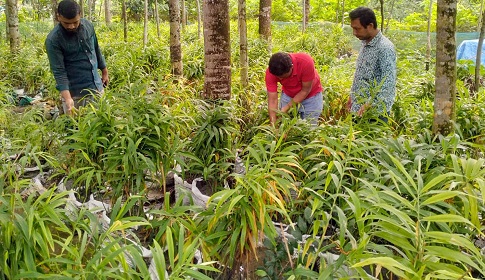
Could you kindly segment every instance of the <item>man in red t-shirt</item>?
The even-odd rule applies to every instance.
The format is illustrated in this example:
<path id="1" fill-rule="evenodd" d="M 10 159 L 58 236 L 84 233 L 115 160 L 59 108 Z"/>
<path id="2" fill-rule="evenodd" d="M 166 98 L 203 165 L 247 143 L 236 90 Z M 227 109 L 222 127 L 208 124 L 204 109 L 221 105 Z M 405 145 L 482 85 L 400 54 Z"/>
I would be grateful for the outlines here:
<path id="1" fill-rule="evenodd" d="M 320 79 L 311 56 L 305 53 L 292 53 L 278 52 L 271 56 L 265 78 L 268 95 L 268 110 L 271 124 L 274 124 L 276 120 L 276 113 L 278 109 L 285 114 L 294 104 L 299 104 L 298 113 L 302 119 L 308 119 L 313 125 L 317 125 L 319 117 L 323 109 L 323 103 L 322 88 Z M 282 85 L 280 101 L 278 105 L 278 82 Z"/>

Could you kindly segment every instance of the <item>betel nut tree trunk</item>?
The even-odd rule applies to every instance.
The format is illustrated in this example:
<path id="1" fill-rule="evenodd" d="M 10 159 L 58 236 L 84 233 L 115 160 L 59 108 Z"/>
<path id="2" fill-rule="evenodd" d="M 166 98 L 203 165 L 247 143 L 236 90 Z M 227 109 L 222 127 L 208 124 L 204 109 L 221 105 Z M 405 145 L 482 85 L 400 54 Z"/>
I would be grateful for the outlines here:
<path id="1" fill-rule="evenodd" d="M 436 34 L 436 67 L 435 88 L 436 90 L 434 102 L 433 134 L 449 135 L 453 130 L 453 123 L 455 116 L 456 77 L 456 42 L 455 38 L 456 24 L 457 0 L 438 0 Z"/>
<path id="2" fill-rule="evenodd" d="M 230 31 L 229 4 L 229 0 L 203 0 L 203 22 L 204 44 L 204 61 L 205 65 L 204 72 L 205 79 L 203 96 L 205 99 L 220 100 L 229 100 L 231 96 L 231 88 Z"/>

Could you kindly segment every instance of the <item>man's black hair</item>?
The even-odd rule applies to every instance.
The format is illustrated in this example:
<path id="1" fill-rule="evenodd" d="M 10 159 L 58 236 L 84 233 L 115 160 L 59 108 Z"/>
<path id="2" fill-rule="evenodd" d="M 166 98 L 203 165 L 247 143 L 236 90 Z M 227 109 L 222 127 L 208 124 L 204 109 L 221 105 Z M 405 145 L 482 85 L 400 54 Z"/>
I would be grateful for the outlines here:
<path id="1" fill-rule="evenodd" d="M 375 14 L 373 10 L 369 8 L 365 7 L 358 7 L 349 13 L 349 16 L 351 20 L 359 19 L 360 20 L 360 24 L 366 29 L 368 25 L 372 23 L 375 30 L 377 27 L 377 22 Z"/>
<path id="2" fill-rule="evenodd" d="M 59 15 L 67 19 L 72 19 L 74 18 L 81 13 L 81 9 L 78 3 L 72 0 L 63 0 L 58 4 L 58 8 L 57 11 Z"/>
<path id="3" fill-rule="evenodd" d="M 272 55 L 269 61 L 269 72 L 272 74 L 276 76 L 281 76 L 284 74 L 288 73 L 293 65 L 291 58 L 289 54 L 284 52 L 279 52 Z"/>

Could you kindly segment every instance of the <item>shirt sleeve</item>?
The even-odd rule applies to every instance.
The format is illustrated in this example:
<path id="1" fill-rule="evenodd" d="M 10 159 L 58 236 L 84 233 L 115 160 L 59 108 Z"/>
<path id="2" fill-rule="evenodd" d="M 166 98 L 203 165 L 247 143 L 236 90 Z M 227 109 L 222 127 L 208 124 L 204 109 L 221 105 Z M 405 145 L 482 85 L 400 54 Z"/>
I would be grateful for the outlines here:
<path id="1" fill-rule="evenodd" d="M 277 92 L 278 88 L 277 82 L 278 83 L 277 77 L 270 73 L 268 68 L 266 71 L 265 77 L 266 87 L 268 92 Z"/>
<path id="2" fill-rule="evenodd" d="M 394 102 L 396 81 L 396 54 L 393 48 L 384 48 L 381 53 L 379 62 L 382 75 L 381 80 L 381 85 L 380 90 L 374 100 L 373 105 L 380 107 L 385 106 L 385 110 L 388 111 L 392 108 L 391 107 Z M 376 102 L 380 102 L 382 104 L 376 104 Z"/>
<path id="3" fill-rule="evenodd" d="M 66 71 L 64 63 L 64 58 L 62 50 L 58 42 L 55 41 L 51 38 L 47 38 L 45 42 L 45 46 L 49 61 L 51 71 L 56 81 L 56 89 L 60 91 L 69 89 L 69 82 Z"/>
<path id="4" fill-rule="evenodd" d="M 96 34 L 94 31 L 94 27 L 93 29 L 94 37 L 94 43 L 95 49 L 98 65 L 98 69 L 102 70 L 102 69 L 106 68 L 106 63 L 104 58 L 99 47 L 99 46 Z"/>

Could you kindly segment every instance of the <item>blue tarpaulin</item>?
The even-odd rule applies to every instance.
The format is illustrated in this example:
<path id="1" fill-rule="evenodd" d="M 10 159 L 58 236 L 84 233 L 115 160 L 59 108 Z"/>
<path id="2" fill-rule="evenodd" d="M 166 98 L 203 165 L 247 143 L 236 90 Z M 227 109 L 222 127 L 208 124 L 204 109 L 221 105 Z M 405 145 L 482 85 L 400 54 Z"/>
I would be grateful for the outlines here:
<path id="1" fill-rule="evenodd" d="M 474 64 L 475 63 L 477 54 L 478 43 L 478 39 L 474 39 L 476 40 L 464 40 L 459 46 L 457 50 L 457 60 L 463 59 L 472 60 Z M 485 65 L 485 39 L 482 48 L 481 65 Z"/>

